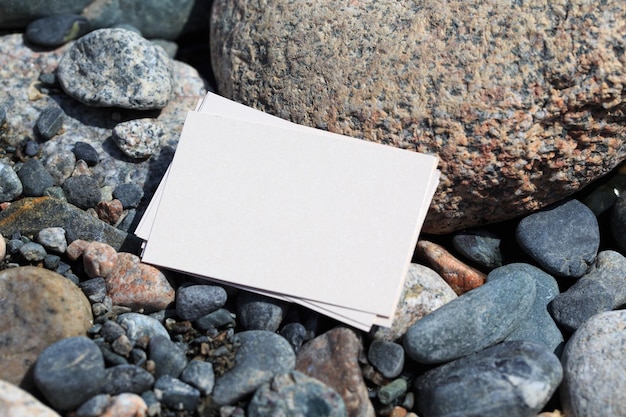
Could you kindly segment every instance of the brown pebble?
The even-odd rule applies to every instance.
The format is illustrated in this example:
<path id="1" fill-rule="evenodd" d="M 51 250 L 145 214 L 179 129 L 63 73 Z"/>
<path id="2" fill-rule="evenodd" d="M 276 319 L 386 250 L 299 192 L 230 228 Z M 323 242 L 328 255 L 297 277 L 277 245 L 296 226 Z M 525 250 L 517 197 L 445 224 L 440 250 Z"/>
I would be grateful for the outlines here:
<path id="1" fill-rule="evenodd" d="M 105 411 L 100 417 L 145 417 L 147 414 L 148 408 L 144 400 L 139 395 L 131 393 L 123 393 L 111 398 L 110 404 Z"/>
<path id="2" fill-rule="evenodd" d="M 146 313 L 164 309 L 175 300 L 175 291 L 163 273 L 153 266 L 142 263 L 140 258 L 134 254 L 119 252 L 117 262 L 112 272 L 105 278 L 107 290 L 107 294 L 111 297 L 113 304 L 129 307 L 135 310 L 143 309 Z"/>
<path id="3" fill-rule="evenodd" d="M 65 254 L 71 261 L 75 261 L 82 256 L 84 251 L 90 242 L 80 239 L 76 239 L 67 246 Z"/>
<path id="4" fill-rule="evenodd" d="M 389 416 L 390 417 L 406 417 L 407 415 L 407 410 L 402 407 L 398 406 L 395 406 L 392 410 Z"/>
<path id="5" fill-rule="evenodd" d="M 123 212 L 123 207 L 121 201 L 114 199 L 110 201 L 103 201 L 99 202 L 95 208 L 97 214 L 99 219 L 109 224 L 113 225 L 117 223 L 121 217 Z"/>
<path id="6" fill-rule="evenodd" d="M 486 278 L 485 274 L 472 267 L 467 265 L 456 258 L 441 246 L 432 242 L 424 240 L 420 240 L 417 244 L 417 248 L 420 254 L 443 279 L 447 282 L 457 295 L 460 295 L 484 284 Z"/>
<path id="7" fill-rule="evenodd" d="M 117 262 L 118 254 L 114 248 L 108 244 L 94 241 L 89 243 L 84 249 L 83 256 L 83 262 L 85 269 L 85 271 L 90 278 L 101 277 L 105 278 L 110 274 L 111 274 Z"/>

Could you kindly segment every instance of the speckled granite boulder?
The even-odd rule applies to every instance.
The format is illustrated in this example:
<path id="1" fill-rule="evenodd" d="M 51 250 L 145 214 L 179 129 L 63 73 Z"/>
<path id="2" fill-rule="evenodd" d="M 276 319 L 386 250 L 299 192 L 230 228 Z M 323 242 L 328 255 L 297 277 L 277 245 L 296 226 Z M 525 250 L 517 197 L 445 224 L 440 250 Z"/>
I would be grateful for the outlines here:
<path id="1" fill-rule="evenodd" d="M 515 217 L 564 198 L 613 168 L 626 157 L 622 85 L 626 80 L 623 57 L 626 41 L 622 30 L 626 12 L 626 2 L 613 0 L 601 3 L 578 0 L 532 0 L 523 2 L 470 0 L 403 2 L 393 0 L 347 2 L 336 0 L 324 2 L 238 2 L 215 0 L 211 23 L 212 60 L 220 94 L 295 122 L 395 146 L 439 155 L 443 174 L 423 230 L 438 233 Z"/>

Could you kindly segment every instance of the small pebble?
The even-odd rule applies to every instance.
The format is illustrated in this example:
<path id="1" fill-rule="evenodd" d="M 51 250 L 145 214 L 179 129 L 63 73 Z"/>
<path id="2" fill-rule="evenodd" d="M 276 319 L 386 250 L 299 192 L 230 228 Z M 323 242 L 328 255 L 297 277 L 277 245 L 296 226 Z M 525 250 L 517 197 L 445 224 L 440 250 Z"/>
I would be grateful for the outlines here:
<path id="1" fill-rule="evenodd" d="M 151 338 L 160 335 L 169 338 L 169 334 L 165 328 L 160 322 L 153 318 L 143 314 L 135 313 L 132 312 L 119 315 L 116 321 L 126 330 L 126 334 L 133 343 L 137 343 L 140 338 L 145 337 Z"/>
<path id="2" fill-rule="evenodd" d="M 212 391 L 215 383 L 215 376 L 212 363 L 200 360 L 194 359 L 189 362 L 180 375 L 181 380 L 199 390 L 203 396 L 209 395 Z"/>
<path id="3" fill-rule="evenodd" d="M 44 259 L 43 261 L 44 265 L 45 268 L 50 270 L 52 271 L 56 271 L 59 266 L 61 262 L 61 260 L 60 256 L 52 254 L 47 254 Z"/>
<path id="4" fill-rule="evenodd" d="M 17 173 L 23 187 L 22 195 L 26 197 L 37 197 L 42 196 L 45 189 L 54 185 L 54 179 L 38 159 L 31 159 L 22 164 L 22 165 Z"/>
<path id="5" fill-rule="evenodd" d="M 44 109 L 40 114 L 36 122 L 36 129 L 42 139 L 49 140 L 59 132 L 63 124 L 65 114 L 61 108 L 56 106 L 51 106 Z"/>
<path id="6" fill-rule="evenodd" d="M 62 254 L 66 251 L 67 247 L 67 241 L 65 235 L 65 230 L 61 227 L 48 227 L 48 228 L 41 229 L 37 235 L 37 242 L 41 244 L 47 250 Z"/>
<path id="7" fill-rule="evenodd" d="M 378 392 L 378 397 L 381 403 L 385 405 L 390 404 L 395 400 L 406 393 L 408 389 L 407 381 L 403 378 L 399 378 L 380 388 Z"/>
<path id="8" fill-rule="evenodd" d="M 73 410 L 97 393 L 105 379 L 104 361 L 100 350 L 94 342 L 83 336 L 79 336 L 63 339 L 51 345 L 43 351 L 38 358 L 34 368 L 34 380 L 39 390 L 54 408 L 61 411 Z"/>
<path id="9" fill-rule="evenodd" d="M 58 84 L 57 81 L 56 76 L 54 72 L 43 72 L 39 75 L 38 79 L 41 83 L 49 87 L 54 86 Z"/>
<path id="10" fill-rule="evenodd" d="M 63 184 L 62 187 L 68 202 L 82 209 L 94 208 L 101 200 L 100 189 L 98 181 L 89 175 L 79 175 L 67 178 Z"/>
<path id="11" fill-rule="evenodd" d="M 242 291 L 237 298 L 237 316 L 239 324 L 246 330 L 264 330 L 273 332 L 277 331 L 284 317 L 285 311 L 287 307 L 287 303 L 258 294 Z"/>
<path id="12" fill-rule="evenodd" d="M 154 391 L 150 390 L 143 393 L 140 395 L 148 407 L 148 416 L 156 416 L 160 414 L 161 410 L 161 404 Z"/>
<path id="13" fill-rule="evenodd" d="M 39 151 L 39 144 L 32 140 L 30 140 L 25 143 L 24 148 L 24 153 L 28 156 L 33 157 L 37 155 Z"/>
<path id="14" fill-rule="evenodd" d="M 123 393 L 112 397 L 109 407 L 105 411 L 100 417 L 145 417 L 148 410 L 148 407 L 142 397 L 136 394 L 130 393 Z"/>
<path id="15" fill-rule="evenodd" d="M 150 338 L 148 356 L 156 365 L 155 376 L 157 378 L 167 375 L 177 378 L 186 366 L 187 364 L 187 360 L 184 352 L 168 337 L 157 335 Z"/>
<path id="16" fill-rule="evenodd" d="M 111 397 L 105 394 L 99 394 L 94 396 L 85 402 L 75 411 L 76 417 L 98 417 L 102 415 L 110 403 Z"/>
<path id="17" fill-rule="evenodd" d="M 280 331 L 281 336 L 282 336 L 289 342 L 296 353 L 297 353 L 304 341 L 307 335 L 307 331 L 305 327 L 300 323 L 289 323 L 284 326 Z"/>
<path id="18" fill-rule="evenodd" d="M 402 346 L 396 343 L 384 341 L 374 340 L 370 346 L 367 355 L 369 361 L 381 374 L 387 378 L 395 378 L 402 372 L 404 365 L 404 350 Z"/>
<path id="19" fill-rule="evenodd" d="M 90 279 L 80 282 L 78 285 L 89 300 L 92 304 L 95 303 L 103 302 L 106 295 L 106 286 L 104 278 L 100 277 Z"/>
<path id="20" fill-rule="evenodd" d="M 66 255 L 71 261 L 75 261 L 83 255 L 84 251 L 90 243 L 90 242 L 80 239 L 76 239 L 71 242 L 66 249 Z"/>
<path id="21" fill-rule="evenodd" d="M 53 178 L 56 184 L 62 184 L 65 180 L 71 176 L 77 161 L 73 153 L 69 151 L 59 151 L 47 156 L 43 162 L 46 169 Z"/>
<path id="22" fill-rule="evenodd" d="M 182 410 L 193 411 L 197 409 L 200 397 L 200 393 L 198 390 L 174 377 L 168 375 L 164 375 L 157 379 L 154 386 L 154 389 L 157 394 L 157 398 L 160 396 L 163 403 L 171 409 L 182 411 Z"/>
<path id="23" fill-rule="evenodd" d="M 85 246 L 82 254 L 85 271 L 90 278 L 99 277 L 106 278 L 113 272 L 116 266 L 118 258 L 118 254 L 116 250 L 108 244 L 95 241 L 89 243 Z"/>
<path id="24" fill-rule="evenodd" d="M 192 321 L 215 311 L 224 305 L 227 299 L 227 294 L 223 287 L 211 285 L 184 285 L 178 288 L 176 295 L 176 311 L 178 316 L 184 320 L 188 320 Z"/>
<path id="25" fill-rule="evenodd" d="M 195 325 L 202 331 L 206 331 L 212 329 L 223 327 L 228 325 L 233 326 L 235 325 L 235 320 L 230 312 L 226 309 L 220 308 L 220 309 L 199 318 L 195 321 Z"/>
<path id="26" fill-rule="evenodd" d="M 142 349 L 135 348 L 130 351 L 131 359 L 132 363 L 138 366 L 143 367 L 146 363 L 148 359 L 147 358 L 147 353 Z"/>
<path id="27" fill-rule="evenodd" d="M 516 239 L 522 249 L 536 261 L 549 273 L 558 276 L 577 278 L 581 277 L 595 258 L 600 242 L 600 234 L 597 220 L 593 212 L 586 206 L 577 200 L 566 200 L 543 210 L 533 213 L 520 221 L 516 230 Z"/>
<path id="28" fill-rule="evenodd" d="M 95 210 L 97 215 L 99 219 L 109 224 L 114 225 L 119 221 L 123 213 L 123 207 L 121 201 L 114 199 L 110 201 L 101 201 L 96 205 Z"/>
<path id="29" fill-rule="evenodd" d="M 156 120 L 150 119 L 135 119 L 120 123 L 113 128 L 113 139 L 118 148 L 128 157 L 140 159 L 147 158 L 155 154 L 158 150 L 161 144 L 161 140 L 165 134 L 163 128 Z"/>
<path id="30" fill-rule="evenodd" d="M 72 150 L 77 160 L 82 160 L 90 167 L 97 165 L 99 161 L 99 157 L 98 153 L 93 146 L 88 143 L 79 141 L 74 144 Z"/>
<path id="31" fill-rule="evenodd" d="M 66 202 L 67 200 L 63 191 L 62 187 L 58 186 L 53 186 L 45 189 L 43 195 L 44 196 L 52 197 L 61 201 Z"/>
<path id="32" fill-rule="evenodd" d="M 124 334 L 114 340 L 111 344 L 111 349 L 116 353 L 127 358 L 133 349 L 133 345 L 130 341 L 128 337 Z"/>
<path id="33" fill-rule="evenodd" d="M 45 249 L 40 243 L 30 242 L 23 245 L 19 248 L 19 252 L 21 256 L 25 261 L 30 262 L 36 262 L 43 261 L 47 253 Z"/>
<path id="34" fill-rule="evenodd" d="M 22 184 L 18 175 L 10 165 L 0 162 L 0 202 L 8 202 L 13 200 L 22 194 L 23 189 Z"/>
<path id="35" fill-rule="evenodd" d="M 144 193 L 142 189 L 138 185 L 131 183 L 124 183 L 116 186 L 113 192 L 113 197 L 117 199 L 121 202 L 124 209 L 131 208 L 136 208 L 140 203 Z"/>
<path id="36" fill-rule="evenodd" d="M 107 368 L 105 371 L 104 381 L 100 386 L 100 392 L 112 395 L 124 393 L 134 393 L 139 394 L 149 389 L 153 386 L 155 379 L 152 374 L 142 368 L 135 365 L 127 364 L 122 364 Z"/>
<path id="37" fill-rule="evenodd" d="M 105 341 L 110 343 L 117 339 L 122 335 L 126 335 L 126 331 L 120 324 L 112 320 L 108 320 L 103 323 L 101 327 L 100 334 L 103 337 Z"/>
<path id="38" fill-rule="evenodd" d="M 478 264 L 490 269 L 496 268 L 502 266 L 503 258 L 500 250 L 501 238 L 495 234 L 484 229 L 475 229 L 467 231 L 461 232 L 455 234 L 452 239 L 452 243 L 454 247 L 461 255 Z"/>
<path id="39" fill-rule="evenodd" d="M 25 31 L 25 36 L 27 41 L 36 45 L 53 48 L 58 47 L 85 34 L 89 29 L 89 24 L 86 18 L 78 15 L 65 14 L 67 15 L 58 15 L 40 18 L 35 20 L 28 24 Z"/>

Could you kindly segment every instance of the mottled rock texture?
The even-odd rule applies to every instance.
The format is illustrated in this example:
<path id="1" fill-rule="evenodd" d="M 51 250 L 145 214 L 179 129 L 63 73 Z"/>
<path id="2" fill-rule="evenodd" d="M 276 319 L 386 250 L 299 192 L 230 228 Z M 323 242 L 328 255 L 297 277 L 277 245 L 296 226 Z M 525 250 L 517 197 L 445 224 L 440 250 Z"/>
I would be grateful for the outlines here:
<path id="1" fill-rule="evenodd" d="M 602 3 L 579 0 L 479 1 L 358 1 L 296 2 L 284 0 L 274 2 L 215 0 L 211 23 L 212 60 L 220 94 L 295 122 L 416 151 L 438 154 L 443 174 L 423 230 L 438 233 L 515 217 L 564 198 L 615 167 L 626 155 L 623 94 L 626 36 L 626 2 L 611 0 Z"/>

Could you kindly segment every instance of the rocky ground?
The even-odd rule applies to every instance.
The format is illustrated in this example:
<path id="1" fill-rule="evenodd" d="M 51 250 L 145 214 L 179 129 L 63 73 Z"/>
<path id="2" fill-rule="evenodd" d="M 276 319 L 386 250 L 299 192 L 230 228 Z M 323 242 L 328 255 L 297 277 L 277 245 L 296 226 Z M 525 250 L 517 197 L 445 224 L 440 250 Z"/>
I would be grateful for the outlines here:
<path id="1" fill-rule="evenodd" d="M 301 307 L 141 263 L 140 240 L 132 234 L 173 154 L 185 115 L 212 86 L 208 47 L 195 38 L 149 41 L 129 25 L 82 32 L 83 19 L 73 15 L 0 35 L 0 315 L 0 415 L 23 416 L 352 416 L 480 416 L 489 415 L 575 417 L 624 415 L 626 314 L 621 308 L 626 302 L 626 170 L 620 166 L 586 188 L 543 209 L 504 222 L 442 234 L 421 234 L 392 327 L 361 332 Z"/>

